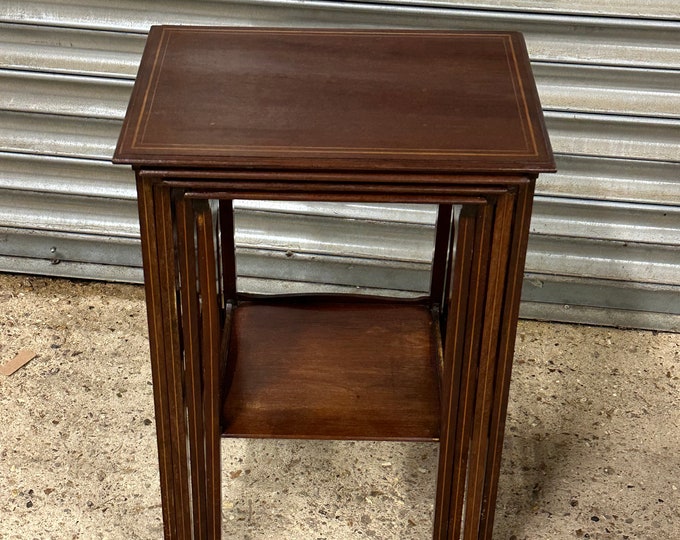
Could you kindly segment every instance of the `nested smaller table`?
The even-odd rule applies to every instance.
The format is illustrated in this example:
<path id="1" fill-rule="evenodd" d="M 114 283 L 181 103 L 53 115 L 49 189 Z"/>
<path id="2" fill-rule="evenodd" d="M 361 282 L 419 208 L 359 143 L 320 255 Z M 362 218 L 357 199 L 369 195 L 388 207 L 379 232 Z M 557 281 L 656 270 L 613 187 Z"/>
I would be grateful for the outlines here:
<path id="1" fill-rule="evenodd" d="M 507 399 L 533 191 L 537 174 L 555 168 L 523 40 L 519 33 L 324 29 L 261 29 L 164 26 L 151 29 L 114 159 L 136 170 L 149 324 L 165 533 L 167 539 L 215 539 L 220 537 L 220 437 L 259 437 L 438 441 L 440 446 L 433 538 L 491 539 Z M 247 295 L 237 290 L 232 201 L 238 199 L 357 202 L 406 202 L 438 205 L 430 294 L 410 299 L 321 294 L 270 296 Z"/>

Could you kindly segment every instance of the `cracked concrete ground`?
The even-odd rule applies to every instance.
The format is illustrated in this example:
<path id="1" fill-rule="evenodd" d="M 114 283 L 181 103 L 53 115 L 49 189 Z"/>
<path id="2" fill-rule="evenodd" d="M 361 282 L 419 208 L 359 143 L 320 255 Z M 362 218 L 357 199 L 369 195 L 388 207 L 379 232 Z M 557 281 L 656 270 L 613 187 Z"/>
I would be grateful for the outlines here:
<path id="1" fill-rule="evenodd" d="M 0 539 L 159 539 L 162 535 L 152 394 L 143 289 L 138 286 L 51 279 L 0 274 L 0 364 L 25 347 L 38 353 L 32 361 L 9 377 L 0 375 Z M 494 537 L 500 540 L 590 538 L 680 540 L 680 335 L 673 334 L 520 321 Z M 223 442 L 223 537 L 242 539 L 424 539 L 430 536 L 438 448 L 435 444 L 273 441 L 236 440 Z"/>

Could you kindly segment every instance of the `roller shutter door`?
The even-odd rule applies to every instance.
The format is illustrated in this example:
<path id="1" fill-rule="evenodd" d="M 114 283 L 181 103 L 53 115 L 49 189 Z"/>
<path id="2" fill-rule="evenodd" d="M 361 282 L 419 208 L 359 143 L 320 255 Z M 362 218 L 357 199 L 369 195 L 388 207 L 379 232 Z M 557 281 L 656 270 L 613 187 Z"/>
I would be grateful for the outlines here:
<path id="1" fill-rule="evenodd" d="M 513 29 L 525 33 L 560 173 L 539 178 L 528 257 L 522 309 L 524 317 L 680 330 L 680 10 L 674 0 L 607 2 L 519 0 L 362 2 L 268 1 L 213 1 L 105 2 L 34 1 L 4 1 L 0 7 L 0 271 L 140 282 L 142 278 L 134 184 L 130 170 L 109 164 L 149 25 L 166 23 L 280 26 L 409 27 L 449 29 Z M 238 205 L 239 272 L 243 287 L 251 290 L 300 289 L 311 284 L 333 291 L 357 287 L 375 292 L 414 292 L 426 288 L 434 209 L 417 207 L 243 202 Z"/>

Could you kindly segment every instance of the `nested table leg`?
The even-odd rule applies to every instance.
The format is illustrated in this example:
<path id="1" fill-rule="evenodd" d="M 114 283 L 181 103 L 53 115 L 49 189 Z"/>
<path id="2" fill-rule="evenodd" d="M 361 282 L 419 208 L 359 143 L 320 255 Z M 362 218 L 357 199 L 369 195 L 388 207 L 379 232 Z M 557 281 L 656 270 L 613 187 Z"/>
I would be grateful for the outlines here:
<path id="1" fill-rule="evenodd" d="M 451 276 L 442 391 L 442 425 L 434 536 L 436 540 L 465 540 L 490 539 L 502 448 L 504 421 L 527 235 L 531 193 L 529 187 L 522 185 L 519 189 L 490 199 L 486 205 L 464 207 L 459 219 L 454 268 Z"/>
<path id="2" fill-rule="evenodd" d="M 199 492 L 199 496 L 204 496 L 207 510 L 207 539 L 216 540 L 221 537 L 221 471 L 220 448 L 221 435 L 220 422 L 220 383 L 223 377 L 221 367 L 220 350 L 228 344 L 220 342 L 220 320 L 218 307 L 217 266 L 214 238 L 215 232 L 209 202 L 202 200 L 195 203 L 197 208 L 196 229 L 198 244 L 197 255 L 198 263 L 199 285 L 201 296 L 201 337 L 202 353 L 201 362 L 203 395 L 202 399 L 205 443 L 204 447 L 206 466 L 205 489 Z M 231 304 L 227 302 L 225 308 L 226 325 L 229 321 Z M 231 236 L 227 245 L 233 245 L 233 236 Z M 235 292 L 235 274 L 234 274 L 233 288 Z M 233 248 L 230 258 L 233 262 Z"/>
<path id="3" fill-rule="evenodd" d="M 195 226 L 194 208 L 192 202 L 183 199 L 180 192 L 175 192 L 174 197 L 176 214 L 178 263 L 180 280 L 179 285 L 181 304 L 181 326 L 183 337 L 185 395 L 187 402 L 187 426 L 189 438 L 193 528 L 195 540 L 203 540 L 207 538 L 207 510 L 208 498 L 206 480 L 205 425 L 203 412 L 202 355 L 202 336 L 199 327 L 200 312 L 196 257 Z"/>
<path id="4" fill-rule="evenodd" d="M 165 538 L 191 538 L 191 501 L 188 479 L 189 475 L 186 439 L 184 388 L 178 324 L 178 308 L 176 300 L 176 279 L 171 201 L 169 192 L 152 183 L 137 179 L 148 319 L 158 447 Z"/>
<path id="5" fill-rule="evenodd" d="M 207 540 L 220 538 L 221 519 L 220 432 L 219 418 L 220 350 L 220 322 L 215 233 L 209 202 L 186 199 L 182 191 L 169 189 L 158 182 L 138 181 L 138 190 L 148 312 L 155 405 L 157 426 L 165 539 Z"/>
<path id="6" fill-rule="evenodd" d="M 435 512 L 435 540 L 459 539 L 460 535 L 465 493 L 470 433 L 473 425 L 473 412 L 481 320 L 486 285 L 485 274 L 485 264 L 489 249 L 490 211 L 488 206 L 475 207 L 467 206 L 462 209 L 459 219 L 454 268 L 451 279 L 446 338 L 444 346 L 444 365 L 442 392 L 442 422 L 437 493 Z"/>
<path id="7" fill-rule="evenodd" d="M 518 187 L 516 204 L 510 242 L 510 251 L 506 276 L 502 319 L 504 323 L 500 332 L 491 418 L 485 480 L 482 496 L 482 508 L 480 522 L 479 538 L 490 540 L 492 537 L 503 441 L 516 333 L 531 213 L 534 187 L 532 182 Z"/>

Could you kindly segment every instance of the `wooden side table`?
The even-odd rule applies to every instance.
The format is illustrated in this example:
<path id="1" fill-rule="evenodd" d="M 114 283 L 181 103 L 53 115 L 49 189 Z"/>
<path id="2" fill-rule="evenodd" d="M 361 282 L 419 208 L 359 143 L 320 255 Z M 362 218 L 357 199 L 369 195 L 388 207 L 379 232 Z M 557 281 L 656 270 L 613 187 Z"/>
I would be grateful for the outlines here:
<path id="1" fill-rule="evenodd" d="M 258 29 L 166 26 L 151 29 L 114 159 L 136 170 L 149 322 L 165 534 L 167 539 L 216 539 L 220 537 L 220 437 L 255 437 L 439 441 L 440 451 L 434 530 L 434 539 L 491 538 L 509 383 L 534 183 L 538 173 L 555 169 L 523 40 L 519 33 L 380 30 Z M 234 199 L 422 203 L 439 205 L 430 295 L 412 300 L 339 295 L 256 296 L 240 294 L 236 287 L 232 203 Z"/>

